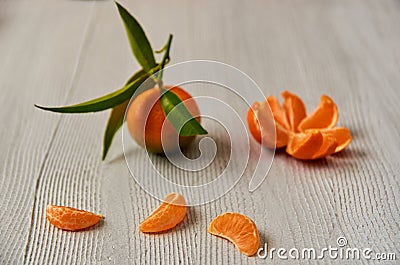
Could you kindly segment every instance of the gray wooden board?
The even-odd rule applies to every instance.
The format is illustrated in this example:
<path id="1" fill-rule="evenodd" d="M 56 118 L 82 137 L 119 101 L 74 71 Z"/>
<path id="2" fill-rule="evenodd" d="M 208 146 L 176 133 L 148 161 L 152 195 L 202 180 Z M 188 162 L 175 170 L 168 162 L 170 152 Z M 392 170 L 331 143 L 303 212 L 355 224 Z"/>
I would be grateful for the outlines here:
<path id="1" fill-rule="evenodd" d="M 337 236 L 345 236 L 350 247 L 370 247 L 376 252 L 395 252 L 400 259 L 399 164 L 400 131 L 398 123 L 400 116 L 400 3 L 396 1 L 260 1 L 123 1 L 142 23 L 155 48 L 162 47 L 170 31 L 175 35 L 172 51 L 172 63 L 195 59 L 210 59 L 233 65 L 251 76 L 267 94 L 279 95 L 281 91 L 287 89 L 299 94 L 309 107 L 309 111 L 318 104 L 320 94 L 327 93 L 337 102 L 340 112 L 340 124 L 351 129 L 354 141 L 346 151 L 324 160 L 308 163 L 295 160 L 282 153 L 276 155 L 270 173 L 262 186 L 253 193 L 248 192 L 248 177 L 242 178 L 236 187 L 222 198 L 202 206 L 191 207 L 183 224 L 167 233 L 152 236 L 139 233 L 137 226 L 159 203 L 138 186 L 130 175 L 123 157 L 120 133 L 115 140 L 106 161 L 101 162 L 101 144 L 107 113 L 80 115 L 59 115 L 36 110 L 32 104 L 60 105 L 82 101 L 111 91 L 120 86 L 138 66 L 132 57 L 122 25 L 112 1 L 49 1 L 1 0 L 0 5 L 0 144 L 0 264 L 7 264 L 179 264 L 219 264 L 316 263 L 309 261 L 249 258 L 241 254 L 227 241 L 207 234 L 208 223 L 221 212 L 234 211 L 246 214 L 255 221 L 260 231 L 262 242 L 268 242 L 269 247 L 299 248 L 335 245 Z M 106 219 L 94 229 L 76 233 L 60 231 L 46 221 L 45 208 L 48 203 L 72 206 L 104 214 Z M 326 259 L 323 263 L 347 263 L 341 260 Z M 351 264 L 369 262 L 361 261 L 346 261 Z M 378 264 L 393 264 L 397 262 L 382 261 Z"/>

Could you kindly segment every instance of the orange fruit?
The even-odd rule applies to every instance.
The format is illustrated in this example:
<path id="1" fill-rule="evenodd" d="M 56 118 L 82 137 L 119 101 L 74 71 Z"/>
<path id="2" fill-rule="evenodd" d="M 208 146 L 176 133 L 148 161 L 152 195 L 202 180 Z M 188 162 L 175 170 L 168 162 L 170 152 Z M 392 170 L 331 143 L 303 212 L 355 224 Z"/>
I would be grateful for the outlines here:
<path id="1" fill-rule="evenodd" d="M 298 159 L 307 160 L 318 159 L 339 152 L 348 146 L 352 140 L 350 132 L 347 128 L 341 127 L 335 128 L 339 116 L 337 107 L 334 101 L 329 97 L 325 95 L 321 96 L 320 104 L 312 114 L 306 117 L 306 109 L 303 102 L 298 96 L 287 91 L 281 93 L 284 100 L 283 106 L 280 104 L 277 98 L 273 96 L 269 96 L 265 102 L 255 102 L 249 110 L 247 115 L 247 119 L 250 131 L 254 138 L 259 142 L 268 147 L 286 147 L 286 152 L 290 155 Z M 275 132 L 272 130 L 275 122 Z"/>
<path id="2" fill-rule="evenodd" d="M 239 250 L 242 253 L 248 256 L 254 255 L 257 251 L 259 247 L 260 241 L 258 230 L 254 222 L 249 218 L 243 214 L 237 213 L 228 212 L 221 215 L 215 218 L 210 224 L 208 230 L 209 233 L 226 239 L 233 243 Z"/>
<path id="3" fill-rule="evenodd" d="M 170 229 L 174 227 L 183 221 L 186 215 L 187 208 L 186 203 L 184 198 L 181 194 L 175 193 L 169 193 L 165 198 L 162 204 L 147 217 L 139 226 L 139 231 L 146 233 L 155 233 L 164 231 Z"/>
<path id="4" fill-rule="evenodd" d="M 298 126 L 302 120 L 306 117 L 306 110 L 305 106 L 303 102 L 297 95 L 293 94 L 288 91 L 283 91 L 282 96 L 284 99 L 283 108 L 285 109 L 286 115 L 290 128 L 292 132 L 298 132 Z"/>
<path id="5" fill-rule="evenodd" d="M 298 127 L 299 131 L 304 131 L 308 129 L 328 129 L 333 128 L 336 124 L 338 120 L 338 110 L 336 105 L 331 98 L 325 95 L 322 95 L 320 101 L 319 105 L 314 112 L 302 120 Z"/>
<path id="6" fill-rule="evenodd" d="M 158 87 L 153 88 L 145 91 L 138 95 L 129 106 L 126 118 L 127 126 L 131 136 L 137 143 L 151 152 L 156 153 L 165 153 L 163 152 L 178 150 L 179 147 L 184 148 L 194 139 L 194 136 L 187 137 L 178 136 L 178 133 L 166 117 L 161 105 L 160 100 L 161 93 Z M 180 87 L 167 88 L 178 96 L 192 115 L 200 122 L 200 111 L 195 101 L 190 94 Z M 162 143 L 162 128 L 164 136 L 167 140 Z M 176 144 L 176 139 L 179 137 L 179 145 Z"/>
<path id="7" fill-rule="evenodd" d="M 96 214 L 82 210 L 79 210 L 71 207 L 59 206 L 49 204 L 46 208 L 46 216 L 49 222 L 56 227 L 64 230 L 75 231 L 85 229 L 93 226 L 100 222 L 103 217 L 101 214 Z"/>

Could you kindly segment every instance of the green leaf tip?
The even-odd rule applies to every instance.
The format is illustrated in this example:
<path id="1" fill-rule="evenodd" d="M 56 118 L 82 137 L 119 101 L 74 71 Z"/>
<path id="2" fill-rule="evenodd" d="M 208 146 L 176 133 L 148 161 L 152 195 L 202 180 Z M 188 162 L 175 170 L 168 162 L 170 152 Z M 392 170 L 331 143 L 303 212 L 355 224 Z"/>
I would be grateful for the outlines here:
<path id="1" fill-rule="evenodd" d="M 122 126 L 126 109 L 129 103 L 129 99 L 123 103 L 119 105 L 114 107 L 111 112 L 110 116 L 108 120 L 104 136 L 103 143 L 103 149 L 102 160 L 105 160 L 106 157 L 109 149 L 112 143 L 113 138 L 118 130 Z"/>
<path id="2" fill-rule="evenodd" d="M 149 73 L 149 71 L 157 65 L 155 59 L 152 47 L 143 29 L 137 20 L 121 5 L 116 1 L 115 3 L 118 9 L 120 15 L 123 21 L 130 44 L 133 53 L 139 63 L 145 71 Z"/>
<path id="3" fill-rule="evenodd" d="M 94 99 L 81 103 L 67 106 L 59 107 L 47 107 L 35 105 L 35 107 L 48 111 L 62 113 L 81 113 L 96 112 L 105 110 L 111 108 L 120 104 L 129 99 L 133 95 L 136 90 L 148 77 L 147 73 L 143 73 L 139 76 L 135 80 L 118 90 L 101 97 Z"/>

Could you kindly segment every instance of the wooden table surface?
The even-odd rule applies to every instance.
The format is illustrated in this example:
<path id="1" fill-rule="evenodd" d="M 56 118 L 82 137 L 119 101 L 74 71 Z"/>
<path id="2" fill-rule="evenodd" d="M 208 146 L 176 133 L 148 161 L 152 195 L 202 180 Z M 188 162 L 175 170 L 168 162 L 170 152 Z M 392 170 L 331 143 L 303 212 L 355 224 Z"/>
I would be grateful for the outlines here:
<path id="1" fill-rule="evenodd" d="M 248 178 L 242 178 L 235 188 L 219 199 L 204 205 L 191 207 L 183 224 L 170 232 L 158 235 L 143 235 L 136 226 L 160 203 L 139 187 L 130 174 L 123 155 L 121 133 L 116 137 L 106 162 L 101 160 L 102 136 L 108 113 L 77 115 L 59 115 L 34 109 L 33 104 L 58 105 L 78 102 L 104 94 L 117 88 L 139 67 L 132 56 L 119 15 L 112 1 L 0 0 L 0 145 L 0 264 L 273 264 L 315 264 L 316 260 L 266 260 L 242 255 L 228 242 L 206 233 L 209 222 L 219 214 L 228 211 L 242 212 L 252 218 L 259 228 L 262 243 L 267 242 L 270 248 L 295 248 L 336 246 L 336 239 L 341 236 L 347 239 L 349 247 L 370 247 L 376 252 L 394 252 L 400 258 L 399 164 L 400 130 L 400 1 L 322 1 L 316 0 L 284 1 L 123 1 L 124 5 L 140 20 L 155 47 L 162 47 L 169 32 L 174 33 L 172 63 L 196 59 L 206 59 L 220 61 L 239 68 L 253 78 L 265 93 L 277 95 L 287 89 L 299 94 L 311 109 L 317 105 L 321 94 L 328 94 L 337 102 L 340 112 L 339 124 L 350 128 L 354 140 L 345 152 L 316 162 L 300 162 L 280 152 L 276 155 L 268 177 L 254 193 L 248 191 Z M 96 228 L 76 233 L 61 231 L 51 226 L 44 215 L 47 203 L 72 206 L 104 214 L 106 219 Z M 342 260 L 325 259 L 319 263 L 347 263 Z M 347 264 L 375 263 L 367 260 L 351 261 Z M 382 261 L 376 264 L 393 264 L 397 262 Z"/>

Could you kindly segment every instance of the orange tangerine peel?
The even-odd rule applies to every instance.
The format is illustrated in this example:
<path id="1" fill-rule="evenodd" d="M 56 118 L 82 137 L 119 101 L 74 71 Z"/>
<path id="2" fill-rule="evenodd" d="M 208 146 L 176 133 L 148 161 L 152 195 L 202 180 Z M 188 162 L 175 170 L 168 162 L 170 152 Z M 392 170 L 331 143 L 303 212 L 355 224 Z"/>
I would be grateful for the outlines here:
<path id="1" fill-rule="evenodd" d="M 282 106 L 276 97 L 270 96 L 263 102 L 255 102 L 249 110 L 247 115 L 247 119 L 250 131 L 254 138 L 260 143 L 269 148 L 281 148 L 286 147 L 286 152 L 290 155 L 298 159 L 305 160 L 312 160 L 322 158 L 336 153 L 341 151 L 351 143 L 352 139 L 350 131 L 344 127 L 335 127 L 338 121 L 339 114 L 337 106 L 333 100 L 327 95 L 322 95 L 318 106 L 308 117 L 306 113 L 306 108 L 302 100 L 296 95 L 285 90 L 282 94 L 284 100 Z"/>
<path id="2" fill-rule="evenodd" d="M 242 214 L 238 213 L 227 212 L 215 218 L 210 224 L 208 230 L 210 234 L 224 238 L 228 240 L 234 244 L 238 249 L 242 253 L 248 256 L 254 255 L 257 251 L 259 247 L 260 241 L 258 230 L 254 222 L 248 217 Z"/>
<path id="3" fill-rule="evenodd" d="M 186 215 L 187 208 L 186 203 L 184 198 L 181 194 L 173 192 L 167 195 L 164 200 L 162 204 L 147 217 L 139 226 L 139 230 L 144 233 L 156 233 L 171 229 L 183 221 Z"/>

